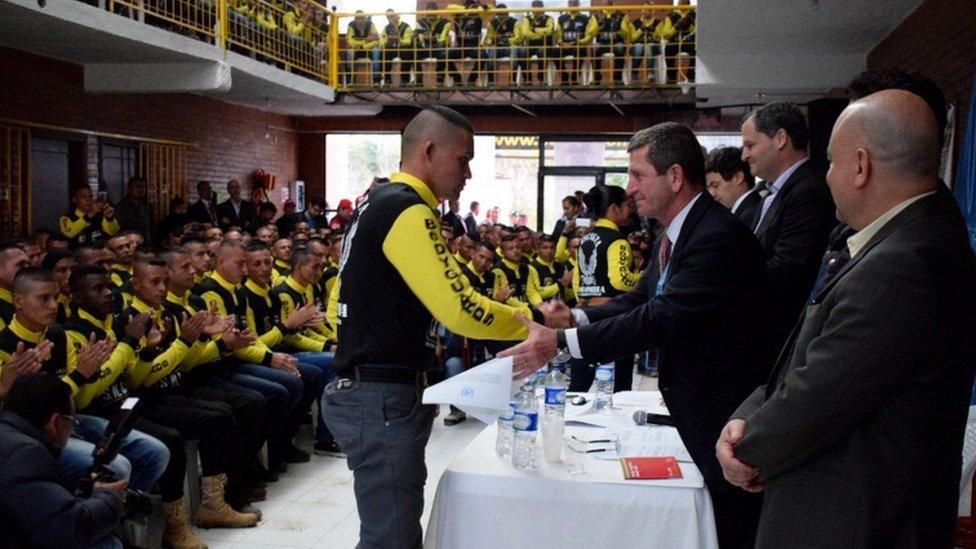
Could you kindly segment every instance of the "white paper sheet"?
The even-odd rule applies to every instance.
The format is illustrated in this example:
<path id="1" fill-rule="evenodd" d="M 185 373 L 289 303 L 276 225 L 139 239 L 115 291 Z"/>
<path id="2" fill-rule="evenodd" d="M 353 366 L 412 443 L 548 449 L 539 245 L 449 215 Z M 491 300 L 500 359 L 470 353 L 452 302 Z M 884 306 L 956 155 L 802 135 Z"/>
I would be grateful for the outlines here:
<path id="1" fill-rule="evenodd" d="M 614 405 L 624 407 L 632 406 L 638 409 L 651 413 L 670 416 L 669 411 L 663 403 L 663 397 L 659 391 L 621 391 L 613 395 Z"/>
<path id="2" fill-rule="evenodd" d="M 674 456 L 678 462 L 689 462 L 693 461 L 675 428 L 663 426 L 641 426 L 624 428 L 614 427 L 609 427 L 603 432 L 608 438 L 616 436 L 620 442 L 620 453 L 608 452 L 601 452 L 593 454 L 596 459 L 616 459 L 620 457 L 653 456 Z"/>
<path id="3" fill-rule="evenodd" d="M 513 359 L 509 357 L 491 360 L 427 388 L 424 392 L 422 403 L 427 404 L 448 404 L 456 406 L 469 415 L 487 424 L 492 424 L 507 407 L 521 383 L 512 381 Z"/>

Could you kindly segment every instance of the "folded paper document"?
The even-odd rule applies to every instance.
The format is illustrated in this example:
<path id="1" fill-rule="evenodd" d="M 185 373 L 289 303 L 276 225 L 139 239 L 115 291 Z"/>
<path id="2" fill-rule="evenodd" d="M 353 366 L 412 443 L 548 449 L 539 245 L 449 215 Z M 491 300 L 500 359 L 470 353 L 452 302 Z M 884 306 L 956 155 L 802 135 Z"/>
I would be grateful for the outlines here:
<path id="1" fill-rule="evenodd" d="M 422 403 L 427 404 L 448 404 L 456 406 L 467 414 L 488 424 L 493 423 L 502 412 L 507 409 L 512 397 L 521 383 L 512 381 L 513 360 L 509 357 L 491 360 L 427 388 L 424 392 Z"/>

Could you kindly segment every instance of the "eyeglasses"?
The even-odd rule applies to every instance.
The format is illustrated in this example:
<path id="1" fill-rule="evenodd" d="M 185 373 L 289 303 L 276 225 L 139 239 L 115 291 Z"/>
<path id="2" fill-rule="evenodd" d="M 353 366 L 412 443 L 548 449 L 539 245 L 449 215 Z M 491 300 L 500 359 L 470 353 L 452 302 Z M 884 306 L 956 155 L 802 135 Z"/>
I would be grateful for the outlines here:
<path id="1" fill-rule="evenodd" d="M 79 426 L 80 422 L 77 418 L 76 416 L 70 415 L 62 415 L 62 418 L 67 420 L 71 423 L 72 427 L 76 428 Z"/>

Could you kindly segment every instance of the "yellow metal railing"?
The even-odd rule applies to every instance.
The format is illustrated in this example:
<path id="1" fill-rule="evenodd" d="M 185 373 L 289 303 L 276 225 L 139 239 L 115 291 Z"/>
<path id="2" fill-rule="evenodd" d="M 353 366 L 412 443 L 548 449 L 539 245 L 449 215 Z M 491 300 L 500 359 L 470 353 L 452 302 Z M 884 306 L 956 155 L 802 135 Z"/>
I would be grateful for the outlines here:
<path id="1" fill-rule="evenodd" d="M 455 89 L 572 88 L 592 86 L 603 88 L 640 88 L 684 86 L 694 81 L 696 12 L 693 5 L 652 4 L 577 8 L 551 6 L 539 9 L 467 9 L 454 5 L 442 10 L 397 13 L 334 13 L 313 0 L 108 0 L 108 10 L 211 42 L 222 49 L 234 51 L 319 80 L 343 92 L 373 89 L 451 88 Z M 414 24 L 404 25 L 401 18 L 416 19 Z"/>
<path id="2" fill-rule="evenodd" d="M 428 88 L 509 89 L 513 88 L 628 87 L 671 87 L 693 82 L 695 50 L 695 8 L 689 5 L 649 4 L 576 8 L 497 9 L 489 8 L 464 9 L 455 5 L 443 10 L 415 12 L 417 23 L 407 28 L 399 22 L 404 14 L 384 13 L 334 14 L 339 28 L 347 28 L 345 38 L 337 43 L 333 79 L 339 91 L 363 90 L 379 86 L 397 88 Z"/>

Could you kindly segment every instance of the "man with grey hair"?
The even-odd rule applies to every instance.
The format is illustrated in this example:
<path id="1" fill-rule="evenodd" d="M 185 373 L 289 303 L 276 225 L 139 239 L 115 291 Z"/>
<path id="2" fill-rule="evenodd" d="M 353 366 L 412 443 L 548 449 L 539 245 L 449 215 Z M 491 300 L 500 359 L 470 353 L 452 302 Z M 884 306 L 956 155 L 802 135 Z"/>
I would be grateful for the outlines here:
<path id="1" fill-rule="evenodd" d="M 390 175 L 391 182 L 372 190 L 353 215 L 340 259 L 338 280 L 331 294 L 337 302 L 328 306 L 330 325 L 337 326 L 336 377 L 326 388 L 322 416 L 348 458 L 347 465 L 354 473 L 354 487 L 361 524 L 359 548 L 417 548 L 422 546 L 421 518 L 426 474 L 424 455 L 436 408 L 420 404 L 427 371 L 433 363 L 437 322 L 459 336 L 485 340 L 519 340 L 527 333 L 515 316 L 515 310 L 478 293 L 467 280 L 442 237 L 435 209 L 442 199 L 457 200 L 470 174 L 469 162 L 474 155 L 473 130 L 465 117 L 447 107 L 431 106 L 417 114 L 402 132 L 401 171 Z"/>
<path id="2" fill-rule="evenodd" d="M 727 479 L 745 490 L 765 494 L 756 547 L 952 547 L 958 496 L 963 438 L 976 358 L 976 265 L 964 220 L 951 194 L 939 189 L 940 142 L 935 116 L 922 98 L 904 90 L 885 90 L 851 103 L 836 121 L 828 148 L 831 165 L 826 178 L 840 219 L 855 231 L 847 240 L 851 260 L 811 297 L 766 386 L 758 388 L 731 417 L 715 448 Z"/>
<path id="3" fill-rule="evenodd" d="M 721 547 L 751 547 L 762 498 L 737 490 L 724 479 L 714 452 L 714 442 L 730 414 L 766 377 L 769 370 L 762 346 L 756 344 L 755 330 L 766 325 L 765 278 L 762 250 L 750 230 L 705 191 L 704 157 L 692 130 L 674 123 L 663 123 L 636 133 L 631 140 L 627 194 L 634 199 L 640 216 L 657 219 L 666 228 L 654 247 L 653 259 L 635 289 L 600 306 L 571 310 L 556 300 L 541 307 L 549 327 L 529 323 L 529 340 L 498 355 L 514 357 L 519 376 L 527 375 L 554 357 L 583 359 L 591 363 L 603 363 L 652 348 L 659 348 L 659 386 L 668 409 L 686 447 L 702 473 L 714 503 L 717 531 Z"/>

